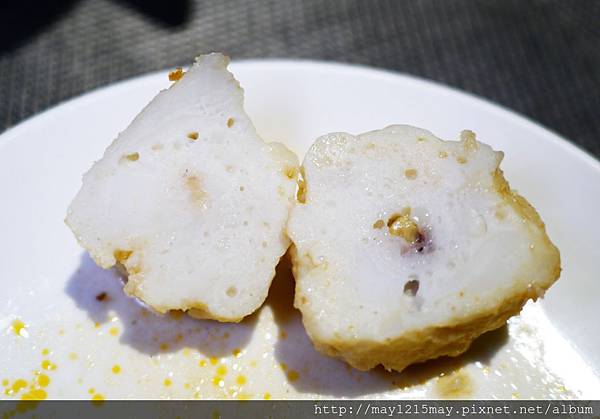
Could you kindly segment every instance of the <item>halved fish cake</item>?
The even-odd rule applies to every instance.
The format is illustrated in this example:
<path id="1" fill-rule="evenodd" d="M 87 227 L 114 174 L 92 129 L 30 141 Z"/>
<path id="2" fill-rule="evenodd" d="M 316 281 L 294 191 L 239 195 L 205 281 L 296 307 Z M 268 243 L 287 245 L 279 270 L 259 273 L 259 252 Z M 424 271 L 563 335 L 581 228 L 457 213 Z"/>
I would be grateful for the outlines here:
<path id="1" fill-rule="evenodd" d="M 267 144 L 260 139 L 243 108 L 243 92 L 238 83 L 227 70 L 228 58 L 219 53 L 198 57 L 188 72 L 168 89 L 159 93 L 107 149 L 103 157 L 84 175 L 82 187 L 70 206 L 66 221 L 83 247 L 87 249 L 98 265 L 108 269 L 119 262 L 127 269 L 129 276 L 125 292 L 142 300 L 159 312 L 175 309 L 188 310 L 195 316 L 223 321 L 238 321 L 258 308 L 265 299 L 279 259 L 289 246 L 285 225 L 296 189 L 297 157 L 281 144 Z"/>
<path id="2" fill-rule="evenodd" d="M 461 141 L 442 141 L 423 129 L 398 125 L 356 136 L 343 133 L 328 134 L 317 140 L 304 159 L 298 204 L 292 211 L 288 225 L 296 284 L 295 306 L 301 310 L 306 329 L 317 349 L 328 355 L 340 357 L 356 368 L 366 370 L 381 364 L 388 370 L 401 370 L 410 364 L 445 355 L 459 355 L 480 333 L 500 327 L 511 316 L 518 313 L 528 299 L 536 299 L 560 276 L 560 254 L 546 234 L 543 222 L 526 200 L 510 189 L 498 167 L 504 155 L 475 140 L 473 132 L 463 132 Z"/>

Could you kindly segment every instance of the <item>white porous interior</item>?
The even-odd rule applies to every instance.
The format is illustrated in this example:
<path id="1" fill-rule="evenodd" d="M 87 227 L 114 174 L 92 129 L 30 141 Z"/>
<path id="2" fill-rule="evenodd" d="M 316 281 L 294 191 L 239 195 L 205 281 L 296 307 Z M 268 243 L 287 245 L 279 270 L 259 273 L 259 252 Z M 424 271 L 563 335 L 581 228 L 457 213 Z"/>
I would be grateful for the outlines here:
<path id="1" fill-rule="evenodd" d="M 200 309 L 208 317 L 223 320 L 238 320 L 258 308 L 265 298 L 279 259 L 289 244 L 284 229 L 295 190 L 295 180 L 290 178 L 297 165 L 296 157 L 282 145 L 263 143 L 243 109 L 243 92 L 238 83 L 227 70 L 228 59 L 220 53 L 199 57 L 184 76 L 167 90 L 160 92 L 108 148 L 102 158 L 84 175 L 82 188 L 69 207 L 67 222 L 83 247 L 87 249 L 98 264 L 106 268 L 116 265 L 114 251 L 132 252 L 123 263 L 130 273 L 126 290 L 161 312 L 171 309 Z"/>
<path id="2" fill-rule="evenodd" d="M 493 184 L 493 176 L 503 156 L 483 143 L 459 141 L 442 141 L 426 130 L 398 125 L 357 136 L 344 133 L 334 133 L 320 137 L 308 152 L 303 163 L 306 186 L 306 202 L 294 207 L 288 226 L 288 232 L 297 249 L 298 259 L 296 304 L 303 313 L 305 324 L 313 339 L 328 341 L 362 339 L 380 341 L 400 336 L 406 332 L 431 326 L 447 324 L 493 306 L 514 293 L 522 292 L 538 278 L 551 277 L 543 257 L 535 257 L 534 251 L 546 252 L 541 243 L 544 233 L 523 220 L 498 193 Z M 387 222 L 391 215 L 407 207 L 411 209 L 411 217 L 423 233 L 425 247 L 419 252 L 403 238 L 389 234 L 388 226 L 373 228 L 378 219 Z M 416 280 L 420 283 L 416 296 L 404 291 L 408 280 Z"/>

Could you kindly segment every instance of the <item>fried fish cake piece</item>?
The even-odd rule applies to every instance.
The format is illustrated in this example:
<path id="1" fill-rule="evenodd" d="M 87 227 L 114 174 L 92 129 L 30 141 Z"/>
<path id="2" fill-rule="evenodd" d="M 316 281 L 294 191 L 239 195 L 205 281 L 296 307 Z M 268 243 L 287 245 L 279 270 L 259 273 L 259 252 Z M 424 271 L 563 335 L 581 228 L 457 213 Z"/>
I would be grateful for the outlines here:
<path id="1" fill-rule="evenodd" d="M 304 159 L 297 205 L 292 211 L 288 225 L 296 284 L 295 306 L 302 312 L 304 325 L 316 348 L 325 354 L 341 358 L 357 369 L 367 370 L 381 364 L 387 369 L 400 371 L 410 364 L 445 355 L 456 356 L 465 351 L 477 336 L 503 325 L 509 317 L 518 313 L 527 300 L 539 298 L 560 276 L 560 254 L 546 234 L 544 224 L 533 207 L 509 187 L 499 167 L 503 154 L 476 140 L 474 132 L 463 131 L 460 141 L 442 141 L 426 130 L 408 126 L 396 125 L 357 136 L 335 132 L 318 138 Z"/>
<path id="2" fill-rule="evenodd" d="M 285 225 L 294 200 L 298 162 L 296 156 L 282 145 L 261 141 L 243 108 L 243 91 L 227 68 L 229 59 L 219 53 L 199 57 L 187 72 L 178 71 L 170 88 L 159 93 L 107 149 L 103 157 L 84 175 L 82 187 L 69 208 L 66 221 L 80 243 L 101 267 L 109 268 L 120 262 L 129 273 L 125 292 L 140 299 L 159 312 L 177 309 L 190 311 L 194 316 L 222 321 L 238 321 L 258 308 L 265 299 L 279 260 L 289 246 Z"/>

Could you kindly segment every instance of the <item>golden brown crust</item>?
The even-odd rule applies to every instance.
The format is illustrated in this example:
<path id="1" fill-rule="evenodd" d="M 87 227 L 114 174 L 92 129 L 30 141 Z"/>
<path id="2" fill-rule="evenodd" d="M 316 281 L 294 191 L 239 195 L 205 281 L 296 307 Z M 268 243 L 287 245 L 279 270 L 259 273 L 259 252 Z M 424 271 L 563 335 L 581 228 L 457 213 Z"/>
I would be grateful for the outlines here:
<path id="1" fill-rule="evenodd" d="M 344 340 L 325 342 L 314 342 L 317 350 L 330 356 L 341 357 L 352 366 L 360 370 L 368 370 L 380 364 L 388 370 L 400 371 L 412 364 L 443 356 L 457 356 L 465 352 L 475 338 L 488 331 L 493 330 L 504 325 L 507 319 L 519 312 L 528 299 L 535 299 L 539 296 L 533 287 L 520 294 L 506 299 L 497 306 L 483 312 L 479 312 L 472 316 L 454 319 L 446 324 L 408 332 L 399 337 L 389 341 L 371 341 L 363 340 L 352 341 Z"/>

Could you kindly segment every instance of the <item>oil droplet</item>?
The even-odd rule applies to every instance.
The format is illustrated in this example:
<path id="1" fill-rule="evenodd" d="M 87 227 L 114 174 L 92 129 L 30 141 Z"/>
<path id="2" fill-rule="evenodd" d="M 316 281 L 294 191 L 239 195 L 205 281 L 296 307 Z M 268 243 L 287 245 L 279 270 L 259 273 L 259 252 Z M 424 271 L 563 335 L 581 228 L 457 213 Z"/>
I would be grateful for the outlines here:
<path id="1" fill-rule="evenodd" d="M 69 359 L 73 361 L 78 359 L 78 357 L 77 353 L 73 352 L 71 353 L 70 353 L 68 357 L 69 357 Z"/>
<path id="2" fill-rule="evenodd" d="M 23 400 L 42 400 L 46 399 L 47 395 L 47 393 L 42 389 L 32 389 L 26 393 L 23 394 L 21 398 Z"/>
<path id="3" fill-rule="evenodd" d="M 17 319 L 12 322 L 11 329 L 12 329 L 14 334 L 21 337 L 28 338 L 29 334 L 27 330 L 27 325 L 22 321 L 18 319 Z"/>
<path id="4" fill-rule="evenodd" d="M 117 336 L 119 331 L 120 330 L 116 327 L 111 327 L 113 328 L 109 329 L 109 334 L 113 336 Z"/>
<path id="5" fill-rule="evenodd" d="M 121 368 L 120 365 L 115 364 L 112 368 L 112 372 L 115 374 L 119 374 L 121 372 Z"/>
<path id="6" fill-rule="evenodd" d="M 42 369 L 47 370 L 55 370 L 57 367 L 57 365 L 48 360 L 43 360 L 41 364 Z"/>
<path id="7" fill-rule="evenodd" d="M 49 350 L 48 348 L 44 348 L 41 353 L 44 356 L 48 355 L 50 351 Z"/>
<path id="8" fill-rule="evenodd" d="M 88 391 L 89 394 L 93 394 L 95 393 L 95 389 L 94 388 L 90 388 Z"/>
<path id="9" fill-rule="evenodd" d="M 241 354 L 241 350 L 239 348 L 235 348 L 232 353 L 234 355 L 232 356 L 239 357 Z"/>
<path id="10" fill-rule="evenodd" d="M 240 385 L 240 386 L 245 384 L 246 382 L 247 381 L 245 376 L 243 375 L 239 375 L 236 380 L 237 384 Z"/>
<path id="11" fill-rule="evenodd" d="M 168 343 L 164 343 L 164 342 L 160 344 L 160 350 L 162 351 L 166 351 L 170 348 L 169 347 Z"/>
<path id="12" fill-rule="evenodd" d="M 438 379 L 436 385 L 436 392 L 443 398 L 467 398 L 472 392 L 471 380 L 466 372 L 458 371 L 460 372 L 455 372 L 449 375 L 443 376 Z"/>
<path id="13" fill-rule="evenodd" d="M 50 382 L 50 378 L 46 375 L 44 374 L 40 374 L 37 378 L 37 382 L 39 386 L 43 387 L 47 387 L 48 386 Z"/>
<path id="14" fill-rule="evenodd" d="M 105 400 L 105 398 L 102 394 L 98 393 L 92 396 L 92 401 L 97 402 L 100 404 Z"/>
<path id="15" fill-rule="evenodd" d="M 172 381 L 170 379 L 166 378 L 163 383 L 164 385 L 164 386 L 168 387 L 172 385 Z"/>
<path id="16" fill-rule="evenodd" d="M 287 377 L 290 382 L 294 382 L 295 381 L 299 378 L 299 374 L 298 372 L 294 370 L 290 370 L 287 374 Z"/>
<path id="17" fill-rule="evenodd" d="M 227 367 L 224 365 L 220 365 L 217 369 L 217 374 L 221 375 L 223 376 L 227 374 Z"/>
<path id="18" fill-rule="evenodd" d="M 8 386 L 9 382 L 9 380 L 8 379 L 4 379 L 2 380 L 2 384 L 4 387 Z"/>
<path id="19" fill-rule="evenodd" d="M 208 364 L 207 363 L 205 359 L 203 359 L 198 362 L 198 363 L 200 367 L 204 367 Z"/>
<path id="20" fill-rule="evenodd" d="M 19 392 L 22 389 L 26 388 L 28 384 L 24 379 L 16 379 L 11 388 L 11 394 L 15 394 Z"/>
<path id="21" fill-rule="evenodd" d="M 213 378 L 212 382 L 214 386 L 223 387 L 224 385 L 224 381 L 221 376 L 218 376 L 218 375 L 214 377 Z"/>
<path id="22" fill-rule="evenodd" d="M 266 400 L 270 400 L 271 398 L 271 394 L 267 392 L 268 393 L 265 393 L 263 397 L 265 401 Z"/>
<path id="23" fill-rule="evenodd" d="M 286 371 L 287 369 L 287 364 L 285 363 L 281 363 L 280 366 L 283 371 Z"/>
<path id="24" fill-rule="evenodd" d="M 216 365 L 218 361 L 219 360 L 215 357 L 210 357 L 210 361 L 211 365 Z"/>

